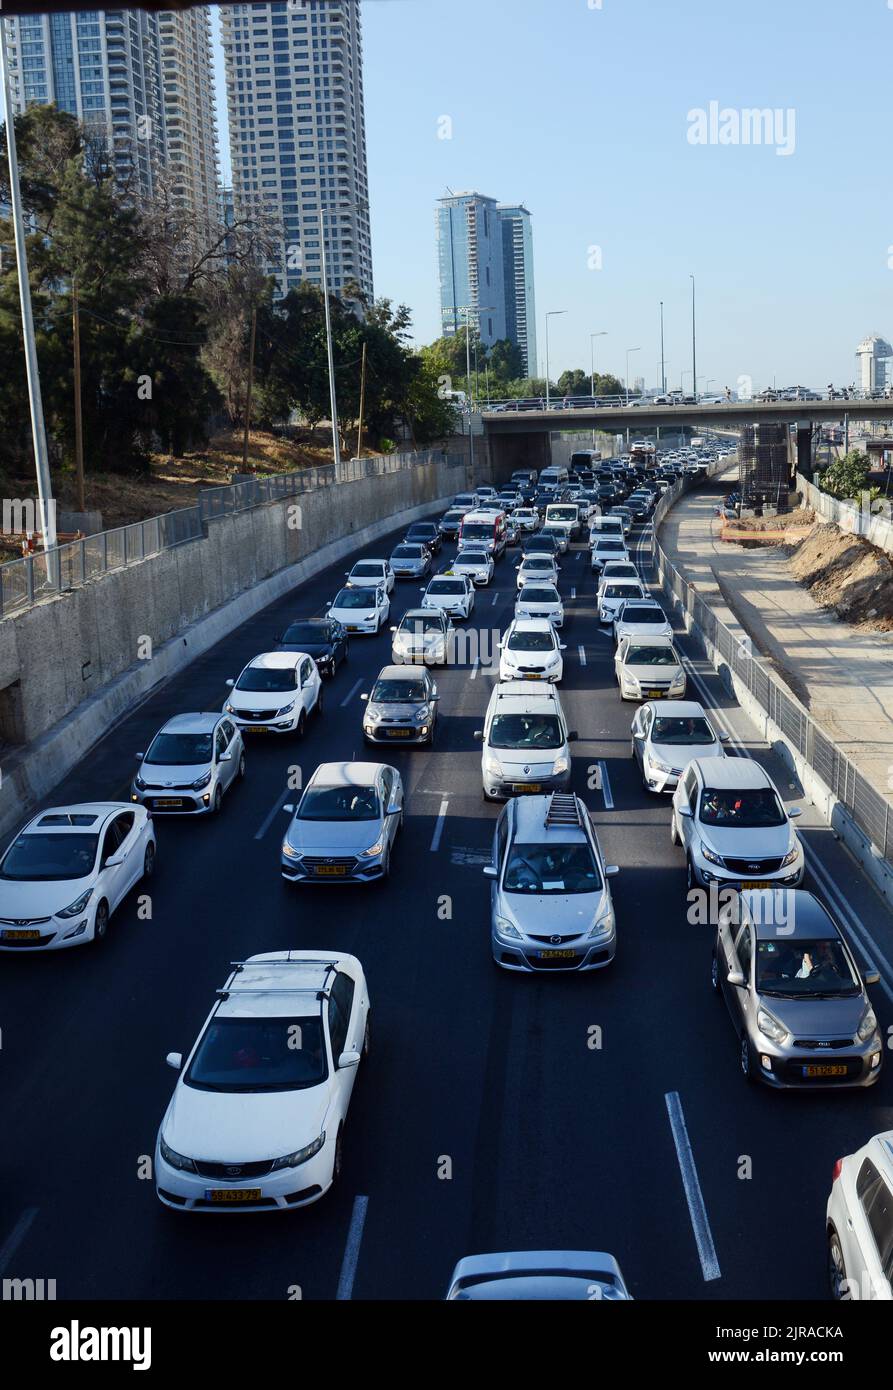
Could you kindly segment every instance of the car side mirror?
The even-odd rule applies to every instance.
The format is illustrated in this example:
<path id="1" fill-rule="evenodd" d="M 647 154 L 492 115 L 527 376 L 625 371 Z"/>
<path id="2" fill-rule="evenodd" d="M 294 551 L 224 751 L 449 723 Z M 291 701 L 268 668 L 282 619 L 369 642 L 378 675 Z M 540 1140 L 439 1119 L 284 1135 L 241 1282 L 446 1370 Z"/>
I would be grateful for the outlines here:
<path id="1" fill-rule="evenodd" d="M 400 814 L 403 808 L 400 803 L 393 802 L 387 808 L 386 814 L 389 816 Z"/>
<path id="2" fill-rule="evenodd" d="M 134 755 L 137 761 L 142 761 L 145 755 L 143 752 L 138 752 Z"/>
<path id="3" fill-rule="evenodd" d="M 796 819 L 802 815 L 802 808 L 798 807 L 792 807 L 787 813 L 789 819 Z"/>
<path id="4" fill-rule="evenodd" d="M 691 808 L 687 803 L 683 802 L 678 805 L 677 810 L 680 815 L 687 817 L 691 817 Z"/>
<path id="5" fill-rule="evenodd" d="M 361 1059 L 361 1054 L 355 1050 L 347 1050 L 340 1054 L 337 1065 L 339 1069 L 357 1066 Z"/>
<path id="6" fill-rule="evenodd" d="M 863 974 L 863 982 L 866 986 L 880 983 L 880 972 L 874 969 L 873 970 L 867 971 Z"/>
<path id="7" fill-rule="evenodd" d="M 222 763 L 223 762 L 227 762 L 232 760 L 232 753 L 229 751 L 225 751 L 219 755 L 218 761 Z"/>
<path id="8" fill-rule="evenodd" d="M 484 866 L 482 871 L 484 876 L 493 879 L 498 878 L 498 870 L 496 866 L 490 864 Z"/>
<path id="9" fill-rule="evenodd" d="M 234 687 L 235 681 L 231 678 L 225 681 L 226 686 L 231 688 Z"/>
<path id="10" fill-rule="evenodd" d="M 441 696 L 435 692 L 429 696 L 429 702 L 436 702 L 440 700 Z"/>
<path id="11" fill-rule="evenodd" d="M 561 643 L 559 645 L 559 650 L 563 651 L 567 649 L 567 644 Z"/>
<path id="12" fill-rule="evenodd" d="M 483 730 L 475 730 L 473 736 L 476 741 L 481 741 L 483 738 Z"/>
<path id="13" fill-rule="evenodd" d="M 734 987 L 738 988 L 742 988 L 746 987 L 746 982 L 744 974 L 739 970 L 729 970 L 727 977 L 728 983 Z"/>
<path id="14" fill-rule="evenodd" d="M 577 731 L 570 731 L 567 736 L 567 741 L 570 742 L 579 741 L 579 735 Z"/>
<path id="15" fill-rule="evenodd" d="M 729 742 L 731 737 L 729 733 L 724 732 L 720 732 L 719 736 L 719 740 L 724 743 Z"/>
<path id="16" fill-rule="evenodd" d="M 362 693 L 360 696 L 361 701 L 368 701 L 369 697 L 369 693 Z"/>
<path id="17" fill-rule="evenodd" d="M 183 1055 L 179 1052 L 169 1052 L 166 1057 L 166 1064 L 176 1070 L 181 1070 L 183 1063 Z"/>
<path id="18" fill-rule="evenodd" d="M 397 627 L 395 626 L 391 626 L 389 630 L 393 633 L 397 631 Z"/>
<path id="19" fill-rule="evenodd" d="M 604 870 L 606 877 L 612 877 L 617 875 L 620 871 L 620 866 L 615 864 L 606 865 Z"/>
<path id="20" fill-rule="evenodd" d="M 281 808 L 284 813 L 293 814 L 295 810 L 294 804 L 286 804 Z"/>

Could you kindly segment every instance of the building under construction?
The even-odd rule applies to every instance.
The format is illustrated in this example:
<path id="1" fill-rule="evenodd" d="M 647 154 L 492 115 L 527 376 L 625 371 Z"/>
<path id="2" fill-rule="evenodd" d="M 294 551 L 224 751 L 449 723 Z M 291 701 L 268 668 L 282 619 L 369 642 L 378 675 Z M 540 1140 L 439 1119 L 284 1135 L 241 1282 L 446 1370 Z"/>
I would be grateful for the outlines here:
<path id="1" fill-rule="evenodd" d="M 739 483 L 743 508 L 757 508 L 770 505 L 779 509 L 786 509 L 792 482 L 788 427 L 784 424 L 745 425 L 741 431 L 739 446 Z"/>

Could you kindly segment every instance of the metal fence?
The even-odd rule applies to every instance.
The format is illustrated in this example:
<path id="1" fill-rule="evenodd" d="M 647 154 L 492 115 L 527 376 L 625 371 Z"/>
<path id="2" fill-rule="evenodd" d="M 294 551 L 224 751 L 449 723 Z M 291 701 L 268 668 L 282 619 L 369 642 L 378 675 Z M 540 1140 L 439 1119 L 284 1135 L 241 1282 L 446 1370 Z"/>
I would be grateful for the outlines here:
<path id="1" fill-rule="evenodd" d="M 675 600 L 733 674 L 745 686 L 760 707 L 778 727 L 786 739 L 846 809 L 855 824 L 886 861 L 893 858 L 893 819 L 890 801 L 872 785 L 762 663 L 752 655 L 750 643 L 735 635 L 691 584 L 675 568 L 657 542 L 657 529 L 667 511 L 690 485 L 683 480 L 666 493 L 655 509 L 652 548 L 654 563 L 666 594 Z"/>
<path id="2" fill-rule="evenodd" d="M 438 461 L 457 468 L 465 463 L 464 455 L 432 450 L 379 455 L 312 467 L 285 474 L 249 479 L 229 485 L 202 489 L 196 505 L 155 516 L 127 526 L 105 531 L 0 565 L 0 618 L 19 612 L 49 596 L 76 588 L 109 572 L 134 564 L 166 549 L 201 538 L 209 521 L 328 486 L 387 474 Z"/>

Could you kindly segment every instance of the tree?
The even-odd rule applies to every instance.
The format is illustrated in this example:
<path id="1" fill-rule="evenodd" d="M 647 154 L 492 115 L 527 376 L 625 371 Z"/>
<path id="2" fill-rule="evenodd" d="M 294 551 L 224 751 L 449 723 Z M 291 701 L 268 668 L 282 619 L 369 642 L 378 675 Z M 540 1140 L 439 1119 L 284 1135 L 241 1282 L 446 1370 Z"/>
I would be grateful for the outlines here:
<path id="1" fill-rule="evenodd" d="M 574 369 L 563 372 L 558 379 L 557 386 L 559 395 L 589 395 L 591 388 L 591 377 L 581 369 Z"/>
<path id="2" fill-rule="evenodd" d="M 857 498 L 866 487 L 870 464 L 868 454 L 853 450 L 831 464 L 820 476 L 820 484 L 821 490 L 838 499 L 848 499 Z"/>
<path id="3" fill-rule="evenodd" d="M 489 370 L 492 391 L 494 381 L 501 383 L 523 376 L 524 366 L 523 355 L 519 346 L 507 338 L 494 343 L 490 350 L 487 363 Z"/>

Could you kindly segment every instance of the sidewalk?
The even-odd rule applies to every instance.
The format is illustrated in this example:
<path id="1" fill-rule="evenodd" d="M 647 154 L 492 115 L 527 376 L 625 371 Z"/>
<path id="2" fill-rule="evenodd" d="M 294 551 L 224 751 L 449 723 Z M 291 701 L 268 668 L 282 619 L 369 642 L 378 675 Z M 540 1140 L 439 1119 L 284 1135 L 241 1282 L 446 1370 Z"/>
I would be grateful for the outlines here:
<path id="1" fill-rule="evenodd" d="M 684 496 L 668 514 L 660 528 L 659 541 L 668 558 L 722 617 L 724 608 L 750 636 L 754 647 L 846 755 L 881 794 L 888 797 L 893 784 L 893 642 L 888 634 L 862 634 L 818 607 L 807 591 L 790 577 L 786 556 L 780 548 L 750 549 L 719 540 L 721 521 L 714 513 L 717 501 L 737 477 L 736 465 L 706 486 Z"/>

